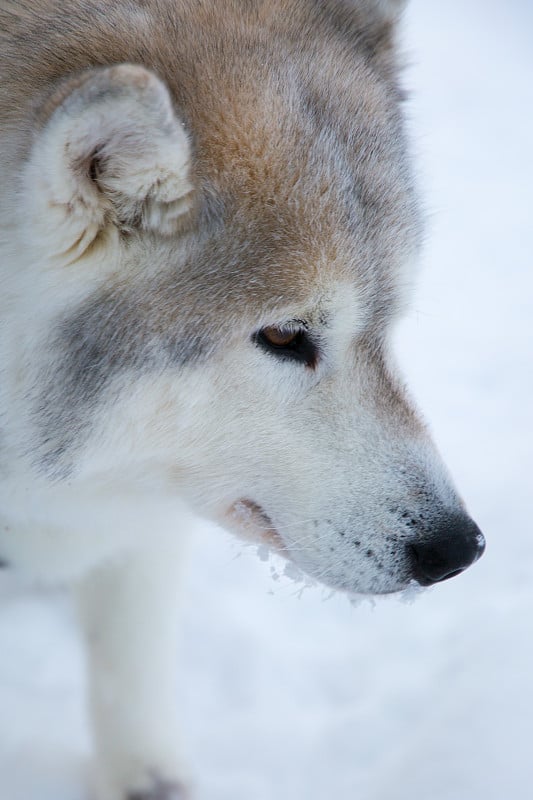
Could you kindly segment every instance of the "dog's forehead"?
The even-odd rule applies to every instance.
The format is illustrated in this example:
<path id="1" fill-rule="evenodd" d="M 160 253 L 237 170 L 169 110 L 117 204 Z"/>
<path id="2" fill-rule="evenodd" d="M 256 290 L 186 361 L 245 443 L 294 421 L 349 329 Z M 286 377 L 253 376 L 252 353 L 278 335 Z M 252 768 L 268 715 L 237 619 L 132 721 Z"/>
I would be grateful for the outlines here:
<path id="1" fill-rule="evenodd" d="M 349 281 L 382 307 L 395 300 L 398 268 L 410 260 L 417 245 L 419 219 L 406 155 L 396 81 L 379 68 L 369 50 L 330 32 L 325 43 L 321 29 L 313 30 L 314 39 L 298 38 L 256 39 L 248 49 L 243 44 L 256 33 L 243 27 L 241 47 L 235 45 L 216 71 L 207 63 L 197 66 L 196 77 L 200 101 L 184 108 L 195 142 L 195 175 L 202 192 L 202 223 L 210 233 L 208 250 L 217 257 L 217 281 L 233 278 L 237 262 L 243 289 L 260 309 L 276 294 L 281 300 L 297 301 L 301 306 L 317 287 L 334 280 Z M 212 269 L 211 257 L 205 259 L 207 269 Z"/>

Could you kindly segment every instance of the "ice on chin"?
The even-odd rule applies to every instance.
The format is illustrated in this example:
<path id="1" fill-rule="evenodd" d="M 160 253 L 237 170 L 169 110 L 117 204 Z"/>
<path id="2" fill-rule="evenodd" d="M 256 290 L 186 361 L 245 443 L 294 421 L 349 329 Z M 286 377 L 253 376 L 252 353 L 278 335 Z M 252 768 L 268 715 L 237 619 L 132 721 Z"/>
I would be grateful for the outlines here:
<path id="1" fill-rule="evenodd" d="M 327 601 L 339 592 L 346 596 L 352 607 L 358 607 L 367 601 L 373 609 L 377 604 L 378 600 L 393 599 L 405 604 L 411 605 L 423 593 L 428 591 L 428 587 L 423 587 L 412 579 L 404 589 L 393 593 L 376 595 L 364 593 L 346 592 L 328 587 L 324 587 L 319 581 L 311 577 L 291 561 L 284 561 L 280 555 L 274 551 L 265 543 L 255 546 L 255 551 L 261 562 L 270 562 L 270 574 L 273 581 L 278 582 L 281 577 L 287 578 L 299 587 L 295 594 L 299 598 L 305 590 L 311 588 L 320 588 L 324 591 L 323 600 Z M 271 594 L 275 593 L 272 587 Z"/>

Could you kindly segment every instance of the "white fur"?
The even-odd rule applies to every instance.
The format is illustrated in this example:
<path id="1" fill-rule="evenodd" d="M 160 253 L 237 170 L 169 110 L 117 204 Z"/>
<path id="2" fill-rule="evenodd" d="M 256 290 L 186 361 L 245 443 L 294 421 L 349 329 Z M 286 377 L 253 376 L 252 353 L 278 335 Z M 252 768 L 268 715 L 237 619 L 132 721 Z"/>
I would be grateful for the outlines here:
<path id="1" fill-rule="evenodd" d="M 188 180 L 189 147 L 185 131 L 174 115 L 167 89 L 151 72 L 137 65 L 120 65 L 91 72 L 81 85 L 75 85 L 67 97 L 53 112 L 42 134 L 38 136 L 24 178 L 24 204 L 28 212 L 27 226 L 37 247 L 65 267 L 78 261 L 102 234 L 116 238 L 118 226 L 135 225 L 135 215 L 140 214 L 143 228 L 169 234 L 174 232 L 177 220 L 187 209 L 191 186 Z M 103 166 L 95 181 L 89 177 L 90 162 L 96 158 Z M 100 254 L 113 243 L 103 241 Z"/>
<path id="2" fill-rule="evenodd" d="M 123 800 L 134 790 L 156 800 L 172 800 L 171 790 L 155 789 L 161 776 L 176 788 L 184 778 L 172 706 L 175 654 L 176 568 L 192 513 L 208 517 L 257 542 L 266 541 L 314 578 L 349 592 L 387 592 L 404 588 L 412 581 L 406 547 L 416 534 L 405 520 L 435 506 L 453 515 L 463 507 L 425 428 L 400 383 L 387 344 L 392 321 L 411 282 L 414 241 L 395 210 L 381 223 L 387 252 L 384 286 L 394 300 L 372 351 L 364 337 L 376 314 L 374 249 L 370 238 L 359 251 L 341 224 L 332 234 L 316 208 L 317 235 L 309 254 L 298 252 L 294 291 L 279 292 L 273 284 L 271 297 L 258 308 L 253 281 L 242 273 L 238 254 L 233 256 L 231 286 L 223 282 L 214 263 L 208 290 L 217 350 L 149 371 L 126 364 L 111 376 L 73 436 L 70 470 L 50 474 L 39 460 L 43 394 L 70 355 L 57 349 L 58 324 L 110 287 L 116 292 L 185 262 L 186 246 L 180 239 L 181 226 L 196 206 L 189 140 L 163 81 L 143 67 L 127 64 L 88 71 L 60 85 L 44 105 L 13 201 L 16 207 L 1 243 L 0 432 L 0 558 L 38 580 L 74 584 L 88 646 L 100 800 Z M 303 328 L 320 343 L 320 355 L 314 368 L 267 353 L 253 337 L 262 327 L 275 325 Z M 353 173 L 332 132 L 313 143 L 327 154 L 318 202 L 334 203 L 333 181 L 352 200 Z M 248 280 L 248 298 L 226 316 L 222 299 Z M 184 310 L 191 337 L 202 334 L 205 323 L 195 306 Z M 379 187 L 386 186 L 386 177 L 370 141 L 366 154 Z M 395 15 L 399 3 L 372 3 L 373 12 Z M 354 279 L 354 263 L 363 251 L 368 259 Z M 152 314 L 166 320 L 166 297 Z M 298 194 L 291 209 L 309 213 Z M 369 94 L 377 104 L 382 87 L 375 84 Z"/>
<path id="3" fill-rule="evenodd" d="M 176 660 L 178 655 L 177 634 L 178 579 L 176 566 L 182 558 L 182 542 L 175 536 L 155 547 L 137 549 L 93 571 L 77 587 L 81 622 L 88 646 L 91 682 L 90 689 L 91 712 L 97 746 L 98 768 L 96 788 L 100 800 L 112 800 L 123 795 L 124 789 L 150 792 L 155 777 L 163 775 L 178 786 L 184 781 L 184 770 L 180 750 L 180 738 L 177 727 L 179 716 L 171 701 L 175 694 Z"/>

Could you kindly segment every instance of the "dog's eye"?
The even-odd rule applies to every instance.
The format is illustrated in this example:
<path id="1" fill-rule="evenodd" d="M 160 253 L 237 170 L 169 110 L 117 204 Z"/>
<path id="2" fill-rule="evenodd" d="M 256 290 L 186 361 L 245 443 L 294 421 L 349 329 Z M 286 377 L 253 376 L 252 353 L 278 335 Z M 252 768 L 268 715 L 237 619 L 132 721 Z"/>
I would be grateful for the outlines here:
<path id="1" fill-rule="evenodd" d="M 266 351 L 282 359 L 289 359 L 303 363 L 307 366 L 315 367 L 318 357 L 318 348 L 304 329 L 285 328 L 274 326 L 268 326 L 255 333 L 254 338 L 256 344 Z"/>
<path id="2" fill-rule="evenodd" d="M 277 347 L 286 347 L 294 343 L 295 341 L 301 333 L 301 331 L 295 330 L 297 331 L 280 328 L 273 326 L 262 328 L 261 334 L 264 340 L 270 345 Z"/>

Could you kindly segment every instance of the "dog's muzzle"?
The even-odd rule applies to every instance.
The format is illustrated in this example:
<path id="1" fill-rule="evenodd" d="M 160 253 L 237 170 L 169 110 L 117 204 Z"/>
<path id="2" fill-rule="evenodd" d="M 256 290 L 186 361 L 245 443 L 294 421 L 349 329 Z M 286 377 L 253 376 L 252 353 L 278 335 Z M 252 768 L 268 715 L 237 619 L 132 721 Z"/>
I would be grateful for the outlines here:
<path id="1" fill-rule="evenodd" d="M 465 515 L 454 515 L 442 521 L 431 533 L 429 537 L 425 540 L 410 544 L 413 562 L 413 576 L 420 585 L 425 586 L 448 579 L 460 573 L 480 558 L 485 549 L 485 538 L 473 520 Z"/>

